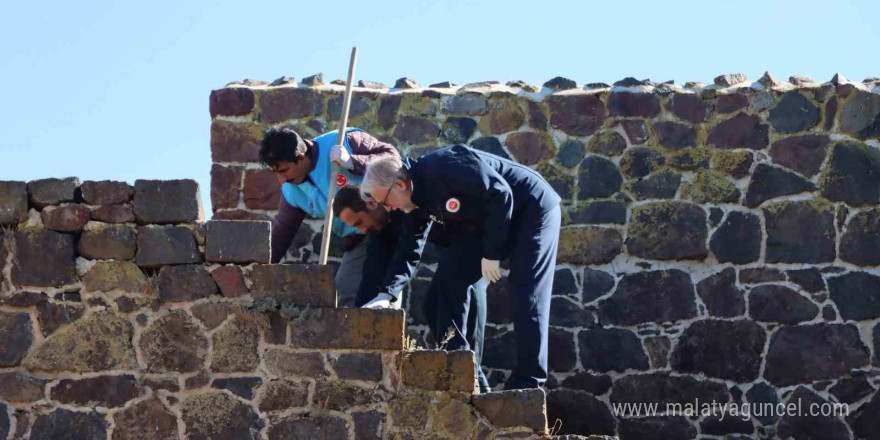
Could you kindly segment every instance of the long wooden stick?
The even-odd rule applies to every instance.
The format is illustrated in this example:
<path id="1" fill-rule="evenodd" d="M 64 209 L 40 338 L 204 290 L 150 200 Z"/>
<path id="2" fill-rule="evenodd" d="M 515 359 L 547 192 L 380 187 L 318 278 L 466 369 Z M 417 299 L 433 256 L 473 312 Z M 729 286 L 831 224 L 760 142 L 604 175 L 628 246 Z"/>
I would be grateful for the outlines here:
<path id="1" fill-rule="evenodd" d="M 321 248 L 319 263 L 323 266 L 327 264 L 333 217 L 332 206 L 333 201 L 337 187 L 337 183 L 338 165 L 334 162 L 332 165 L 332 172 L 330 175 L 330 188 L 328 193 L 324 225 L 322 237 Z M 345 134 L 349 112 L 353 81 L 357 55 L 357 47 L 353 47 L 351 56 L 341 117 L 336 145 L 344 145 L 345 138 Z"/>

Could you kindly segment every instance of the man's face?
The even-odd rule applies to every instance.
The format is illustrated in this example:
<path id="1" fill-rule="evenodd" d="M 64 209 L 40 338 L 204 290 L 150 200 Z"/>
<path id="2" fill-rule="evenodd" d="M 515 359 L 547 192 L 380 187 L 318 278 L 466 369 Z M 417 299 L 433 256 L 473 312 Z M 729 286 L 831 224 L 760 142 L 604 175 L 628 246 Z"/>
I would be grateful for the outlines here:
<path id="1" fill-rule="evenodd" d="M 298 156 L 298 162 L 288 161 L 280 161 L 274 166 L 269 166 L 270 170 L 274 173 L 280 185 L 286 182 L 294 184 L 299 184 L 304 182 L 308 175 L 310 170 L 310 164 L 304 153 Z"/>
<path id="2" fill-rule="evenodd" d="M 368 201 L 368 206 L 366 210 L 359 212 L 354 212 L 351 208 L 346 208 L 341 211 L 339 217 L 343 222 L 349 226 L 356 228 L 362 235 L 369 231 L 377 232 L 383 229 L 388 223 L 388 213 L 373 201 L 371 207 Z"/>
<path id="3" fill-rule="evenodd" d="M 370 194 L 388 211 L 399 210 L 405 213 L 409 213 L 418 208 L 412 203 L 411 198 L 412 193 L 410 183 L 400 179 L 396 179 L 391 187 L 381 188 L 372 188 Z"/>

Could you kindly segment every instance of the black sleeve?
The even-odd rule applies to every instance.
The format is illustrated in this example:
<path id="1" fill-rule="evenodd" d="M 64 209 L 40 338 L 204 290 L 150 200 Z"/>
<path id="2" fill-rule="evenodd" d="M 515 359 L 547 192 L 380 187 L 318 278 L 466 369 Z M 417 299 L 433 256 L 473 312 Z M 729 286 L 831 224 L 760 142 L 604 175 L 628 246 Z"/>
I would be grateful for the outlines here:
<path id="1" fill-rule="evenodd" d="M 277 263 L 284 257 L 305 217 L 305 212 L 302 210 L 289 204 L 282 196 L 279 203 L 279 208 L 272 226 L 271 247 L 271 261 L 273 264 Z"/>
<path id="2" fill-rule="evenodd" d="M 402 289 L 411 279 L 420 260 L 432 223 L 427 217 L 412 214 L 402 216 L 402 220 L 395 251 L 387 270 L 379 294 L 386 293 L 398 299 Z"/>

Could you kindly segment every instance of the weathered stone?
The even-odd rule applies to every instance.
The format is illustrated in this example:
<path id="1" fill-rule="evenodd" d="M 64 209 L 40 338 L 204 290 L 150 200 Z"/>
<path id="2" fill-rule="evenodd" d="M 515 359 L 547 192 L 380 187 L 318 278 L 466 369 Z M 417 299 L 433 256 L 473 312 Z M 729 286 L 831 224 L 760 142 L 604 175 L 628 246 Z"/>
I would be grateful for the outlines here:
<path id="1" fill-rule="evenodd" d="M 820 179 L 823 196 L 832 201 L 842 201 L 851 206 L 859 206 L 880 203 L 880 150 L 866 145 L 852 142 L 840 142 L 833 148 L 830 160 Z"/>
<path id="2" fill-rule="evenodd" d="M 91 211 L 90 216 L 91 220 L 107 223 L 127 223 L 134 222 L 135 218 L 133 212 L 130 207 L 123 205 L 105 205 Z"/>
<path id="3" fill-rule="evenodd" d="M 259 377 L 245 377 L 243 378 L 233 378 L 215 379 L 212 383 L 212 387 L 216 389 L 224 389 L 244 399 L 249 400 L 253 399 L 255 395 L 254 390 L 262 385 L 263 379 Z"/>
<path id="4" fill-rule="evenodd" d="M 133 375 L 122 375 L 118 376 L 105 376 L 83 379 L 63 379 L 51 389 L 50 398 L 64 404 L 72 404 L 82 406 L 100 406 L 111 408 L 122 406 L 127 402 L 138 397 L 139 391 Z"/>
<path id="5" fill-rule="evenodd" d="M 485 368 L 511 369 L 516 368 L 516 354 L 514 332 L 510 331 L 494 336 L 488 336 L 485 338 L 484 351 L 482 359 L 482 366 Z"/>
<path id="6" fill-rule="evenodd" d="M 395 122 L 398 110 L 402 101 L 402 97 L 399 95 L 392 95 L 388 96 L 386 95 L 381 98 L 378 110 L 377 111 L 377 121 L 381 127 L 387 130 L 391 128 Z"/>
<path id="7" fill-rule="evenodd" d="M 856 376 L 839 380 L 836 384 L 829 389 L 829 393 L 836 397 L 839 402 L 850 404 L 854 403 L 870 395 L 875 391 L 864 374 L 861 374 Z"/>
<path id="8" fill-rule="evenodd" d="M 580 290 L 578 286 L 575 273 L 571 270 L 567 268 L 560 268 L 555 271 L 553 282 L 552 293 L 555 296 L 564 295 L 572 297 L 576 297 Z"/>
<path id="9" fill-rule="evenodd" d="M 681 175 L 675 171 L 669 170 L 663 170 L 643 178 L 626 183 L 628 188 L 639 200 L 658 198 L 673 198 L 678 190 L 681 183 Z"/>
<path id="10" fill-rule="evenodd" d="M 504 101 L 490 105 L 488 113 L 480 119 L 480 129 L 482 133 L 497 135 L 516 130 L 525 123 L 525 114 L 516 100 L 505 100 Z"/>
<path id="11" fill-rule="evenodd" d="M 705 212 L 700 206 L 683 202 L 671 201 L 641 205 L 633 208 L 630 222 L 627 232 L 626 245 L 629 253 L 639 257 L 663 260 L 688 259 L 704 259 L 707 253 L 706 242 L 708 231 Z"/>
<path id="12" fill-rule="evenodd" d="M 124 225 L 101 225 L 95 228 L 91 228 L 83 232 L 77 244 L 77 250 L 78 254 L 86 258 L 93 259 L 106 259 L 129 260 L 134 259 L 137 247 L 135 230 L 133 227 Z"/>
<path id="13" fill-rule="evenodd" d="M 856 438 L 862 438 L 870 440 L 876 440 L 878 432 L 880 434 L 880 420 L 876 415 L 880 409 L 880 393 L 875 393 L 873 398 L 866 404 L 860 407 L 854 415 L 852 421 L 851 425 Z"/>
<path id="14" fill-rule="evenodd" d="M 260 126 L 256 124 L 244 124 L 219 120 L 214 120 L 211 125 L 210 138 L 211 153 L 213 162 L 255 162 L 259 160 L 259 152 L 261 136 Z"/>
<path id="15" fill-rule="evenodd" d="M 609 113 L 613 116 L 639 117 L 654 118 L 660 111 L 660 101 L 658 96 L 652 93 L 615 92 L 608 95 L 608 107 Z"/>
<path id="16" fill-rule="evenodd" d="M 240 197 L 240 187 L 242 179 L 242 167 L 227 167 L 216 164 L 213 164 L 211 170 L 211 190 L 210 194 L 213 212 L 223 208 L 238 208 Z"/>
<path id="17" fill-rule="evenodd" d="M 137 235 L 137 247 L 136 262 L 138 266 L 149 268 L 157 268 L 164 265 L 200 263 L 202 260 L 195 237 L 188 228 L 180 226 L 148 226 L 138 228 Z"/>
<path id="18" fill-rule="evenodd" d="M 263 329 L 264 339 L 267 344 L 282 345 L 287 344 L 287 331 L 288 321 L 278 310 L 269 314 L 268 319 L 268 329 Z"/>
<path id="19" fill-rule="evenodd" d="M 784 94 L 782 98 L 774 108 L 770 110 L 768 120 L 773 129 L 779 132 L 786 133 L 794 133 L 806 130 L 816 125 L 821 120 L 821 114 L 818 107 L 797 91 L 791 91 Z"/>
<path id="20" fill-rule="evenodd" d="M 766 262 L 771 263 L 816 263 L 833 261 L 835 257 L 835 244 L 836 236 L 833 214 L 830 208 L 818 202 L 802 201 L 793 201 L 789 202 L 779 202 L 767 205 L 763 209 L 765 218 L 767 235 L 766 246 Z"/>
<path id="21" fill-rule="evenodd" d="M 656 403 L 662 407 L 668 404 L 686 404 L 693 405 L 695 401 L 704 402 L 727 402 L 729 398 L 729 393 L 724 383 L 705 380 L 699 380 L 690 376 L 672 376 L 662 373 L 653 373 L 651 374 L 637 374 L 625 376 L 618 379 L 614 383 L 610 397 L 610 403 Z"/>
<path id="22" fill-rule="evenodd" d="M 309 386 L 307 382 L 294 382 L 281 380 L 279 381 L 271 381 L 266 384 L 263 390 L 262 396 L 259 401 L 259 408 L 261 412 L 282 411 L 292 408 L 301 407 L 308 405 L 308 398 Z"/>
<path id="23" fill-rule="evenodd" d="M 243 199 L 246 207 L 250 209 L 257 209 L 270 210 L 277 209 L 281 196 L 280 187 L 274 174 L 270 170 L 262 169 L 257 170 L 246 170 L 245 175 L 243 189 Z"/>
<path id="24" fill-rule="evenodd" d="M 620 421 L 619 431 L 621 438 L 628 439 L 628 438 L 644 440 L 685 440 L 697 438 L 697 430 L 684 416 L 647 416 L 649 417 L 629 418 L 625 418 Z"/>
<path id="25" fill-rule="evenodd" d="M 610 291 L 615 286 L 615 280 L 613 276 L 603 271 L 592 269 L 588 267 L 584 269 L 583 288 L 582 296 L 584 304 L 591 302 Z"/>
<path id="26" fill-rule="evenodd" d="M 751 318 L 758 321 L 777 322 L 789 325 L 811 320 L 819 314 L 819 307 L 807 298 L 793 290 L 783 286 L 773 285 L 764 285 L 753 288 L 749 295 L 749 314 Z"/>
<path id="27" fill-rule="evenodd" d="M 485 114 L 488 108 L 485 100 L 477 97 L 469 96 L 454 96 L 447 98 L 443 98 L 442 111 L 449 114 L 456 114 L 474 116 Z"/>
<path id="28" fill-rule="evenodd" d="M 56 372 L 64 371 L 81 372 L 90 372 L 106 370 L 129 370 L 138 368 L 132 341 L 133 329 L 131 323 L 119 316 L 110 312 L 101 311 L 61 328 L 34 350 L 24 361 L 24 367 L 31 371 L 38 370 Z"/>
<path id="29" fill-rule="evenodd" d="M 619 122 L 623 127 L 626 134 L 632 144 L 643 144 L 648 138 L 645 122 L 641 120 L 624 120 Z"/>
<path id="30" fill-rule="evenodd" d="M 568 299 L 560 297 L 552 298 L 550 314 L 550 325 L 564 327 L 590 327 L 594 324 L 595 320 L 591 313 L 585 310 L 578 304 Z"/>
<path id="31" fill-rule="evenodd" d="M 742 112 L 731 118 L 723 121 L 715 125 L 710 131 L 707 139 L 707 143 L 716 147 L 724 149 L 746 148 L 751 149 L 763 149 L 769 144 L 769 129 L 768 125 L 762 123 L 761 119 L 756 116 L 752 116 Z"/>
<path id="32" fill-rule="evenodd" d="M 153 372 L 194 372 L 200 370 L 205 364 L 205 359 L 207 354 L 208 342 L 203 333 L 184 310 L 174 310 L 156 321 L 142 334 L 139 345 L 148 371 Z"/>
<path id="33" fill-rule="evenodd" d="M 621 169 L 630 177 L 643 177 L 663 167 L 666 162 L 663 153 L 653 149 L 645 147 L 635 147 L 626 151 L 620 162 Z"/>
<path id="34" fill-rule="evenodd" d="M 692 181 L 685 183 L 682 189 L 682 197 L 699 204 L 716 203 L 734 203 L 738 202 L 741 196 L 739 189 L 722 175 L 712 171 L 702 170 L 697 172 Z"/>
<path id="35" fill-rule="evenodd" d="M 198 182 L 188 179 L 180 180 L 135 180 L 133 208 L 137 221 L 142 224 L 150 223 L 155 224 L 183 223 L 199 221 L 203 218 Z"/>
<path id="36" fill-rule="evenodd" d="M 228 298 L 232 298 L 240 296 L 247 295 L 248 291 L 241 268 L 239 266 L 229 265 L 218 267 L 211 271 L 211 275 L 223 296 Z"/>
<path id="37" fill-rule="evenodd" d="M 834 324 L 816 324 L 781 328 L 771 336 L 766 362 L 764 377 L 775 385 L 780 387 L 826 379 L 832 379 L 849 374 L 850 370 L 867 365 L 869 361 L 869 352 L 859 337 L 858 329 L 854 325 Z"/>
<path id="38" fill-rule="evenodd" d="M 255 328 L 242 323 L 237 318 L 228 322 L 212 335 L 213 356 L 211 366 L 211 371 L 224 373 L 237 372 L 253 372 L 260 363 L 260 357 L 258 352 L 259 334 Z"/>
<path id="39" fill-rule="evenodd" d="M 821 291 L 825 289 L 825 283 L 820 272 L 814 268 L 808 268 L 806 269 L 790 270 L 786 271 L 787 276 L 790 281 L 798 285 L 805 290 L 813 293 Z"/>
<path id="40" fill-rule="evenodd" d="M 265 355 L 265 363 L 269 372 L 279 377 L 300 376 L 305 377 L 320 378 L 327 377 L 329 374 L 325 366 L 323 356 L 319 352 L 296 353 L 275 349 L 269 349 Z"/>
<path id="41" fill-rule="evenodd" d="M 862 266 L 871 266 L 880 264 L 880 208 L 871 208 L 857 213 L 851 218 L 841 239 L 840 246 L 840 256 L 842 260 Z"/>
<path id="42" fill-rule="evenodd" d="M 519 390 L 487 393 L 474 396 L 472 400 L 474 405 L 495 428 L 517 427 L 524 426 L 542 432 L 547 429 L 547 420 L 545 414 L 545 393 L 540 389 L 531 389 L 527 390 Z"/>
<path id="43" fill-rule="evenodd" d="M 452 144 L 461 144 L 466 143 L 474 133 L 477 123 L 473 119 L 465 117 L 449 117 L 446 121 L 441 136 L 442 139 Z"/>
<path id="44" fill-rule="evenodd" d="M 59 207 L 47 207 L 40 213 L 43 225 L 47 229 L 62 232 L 80 232 L 89 220 L 90 216 L 90 210 L 84 206 L 77 204 L 71 204 Z"/>
<path id="45" fill-rule="evenodd" d="M 28 313 L 14 313 L 0 312 L 0 340 L 4 341 L 0 348 L 0 367 L 9 367 L 18 366 L 29 350 L 33 341 L 33 327 Z"/>
<path id="46" fill-rule="evenodd" d="M 602 101 L 595 95 L 552 95 L 547 99 L 550 111 L 550 123 L 552 127 L 574 136 L 587 136 L 593 134 L 602 125 L 605 114 L 605 107 Z"/>
<path id="47" fill-rule="evenodd" d="M 700 373 L 706 376 L 739 382 L 748 382 L 757 379 L 761 364 L 761 356 L 766 340 L 766 333 L 759 325 L 748 321 L 727 321 L 710 319 L 693 322 L 682 334 L 672 354 L 671 364 L 674 370 L 686 373 Z"/>
<path id="48" fill-rule="evenodd" d="M 567 330 L 551 327 L 548 336 L 548 366 L 551 371 L 560 372 L 567 372 L 573 370 L 576 365 L 577 359 L 575 343 L 573 334 Z"/>
<path id="49" fill-rule="evenodd" d="M 316 382 L 314 394 L 312 400 L 321 404 L 325 410 L 344 411 L 352 407 L 366 405 L 378 402 L 384 400 L 384 394 L 380 392 L 351 384 L 347 382 L 332 380 L 320 380 Z"/>
<path id="50" fill-rule="evenodd" d="M 12 403 L 25 403 L 38 401 L 44 399 L 44 387 L 50 381 L 47 379 L 42 379 L 28 373 L 22 372 L 2 372 L 0 375 L 0 399 Z M 14 342 L 18 339 L 10 339 Z M 0 320 L 4 319 L 0 316 Z M 4 338 L 8 337 L 4 335 Z"/>
<path id="51" fill-rule="evenodd" d="M 590 435 L 616 435 L 617 422 L 607 405 L 593 396 L 582 391 L 562 390 L 551 391 L 547 396 L 548 423 L 554 427 L 557 421 L 561 421 L 562 428 L 560 433 Z M 568 438 L 572 436 L 567 436 L 559 438 Z"/>
<path id="52" fill-rule="evenodd" d="M 843 104 L 839 118 L 841 130 L 858 135 L 861 138 L 877 137 L 880 136 L 880 97 L 875 93 L 870 93 L 858 90 Z"/>
<path id="53" fill-rule="evenodd" d="M 548 121 L 545 110 L 541 103 L 538 103 L 527 99 L 528 117 L 528 123 L 531 128 L 544 131 L 546 130 Z"/>
<path id="54" fill-rule="evenodd" d="M 246 115 L 250 113 L 254 106 L 255 98 L 253 93 L 250 88 L 244 87 L 227 87 L 225 88 L 211 91 L 209 102 L 209 109 L 212 118 L 221 115 L 233 116 L 240 115 Z"/>
<path id="55" fill-rule="evenodd" d="M 665 270 L 639 272 L 626 275 L 620 282 L 615 293 L 607 299 L 601 302 L 599 308 L 599 322 L 619 325 L 633 325 L 649 322 L 659 323 L 692 318 L 697 315 L 693 286 L 689 274 L 680 270 Z"/>
<path id="56" fill-rule="evenodd" d="M 85 311 L 85 307 L 78 304 L 57 303 L 45 301 L 37 304 L 37 316 L 41 331 L 44 336 L 48 336 L 55 332 L 58 328 L 71 323 L 82 317 Z"/>
<path id="57" fill-rule="evenodd" d="M 490 153 L 506 159 L 510 159 L 510 157 L 502 147 L 501 142 L 495 137 L 483 137 L 475 140 L 469 145 L 473 148 Z"/>
<path id="58" fill-rule="evenodd" d="M 298 119 L 323 114 L 324 110 L 323 100 L 321 94 L 314 90 L 303 88 L 296 88 L 284 87 L 265 92 L 259 95 L 260 120 L 265 123 L 276 123 L 291 119 Z"/>
<path id="59" fill-rule="evenodd" d="M 11 276 L 12 283 L 17 286 L 58 287 L 77 282 L 77 278 L 74 260 L 74 241 L 72 236 L 48 230 L 28 229 L 14 232 L 14 242 L 15 256 L 12 267 Z"/>
<path id="60" fill-rule="evenodd" d="M 880 317 L 880 276 L 864 272 L 850 272 L 843 275 L 828 278 L 828 285 L 831 300 L 835 303 L 843 319 L 860 321 L 874 319 Z"/>
<path id="61" fill-rule="evenodd" d="M 579 170 L 578 195 L 578 199 L 597 198 L 603 198 L 608 197 L 619 191 L 623 181 L 623 179 L 616 165 L 611 161 L 605 158 L 598 156 L 589 156 L 582 162 Z"/>
<path id="62" fill-rule="evenodd" d="M 157 310 L 159 307 L 159 303 L 158 299 L 146 297 L 131 297 L 124 296 L 116 298 L 117 309 L 123 313 L 131 313 L 148 307 Z"/>
<path id="63" fill-rule="evenodd" d="M 186 390 L 193 390 L 206 387 L 209 383 L 211 379 L 211 375 L 210 371 L 202 369 L 195 374 L 185 379 L 184 384 Z"/>
<path id="64" fill-rule="evenodd" d="M 785 138 L 774 142 L 770 149 L 770 154 L 774 162 L 791 169 L 807 177 L 812 177 L 820 171 L 821 166 L 825 159 L 830 139 L 827 135 L 803 135 Z"/>
<path id="65" fill-rule="evenodd" d="M 721 75 L 715 78 L 714 81 L 715 84 L 725 87 L 729 87 L 747 81 L 747 75 L 740 73 L 735 73 L 733 74 L 727 74 Z"/>
<path id="66" fill-rule="evenodd" d="M 804 411 L 800 414 L 787 412 L 779 421 L 777 434 L 779 438 L 843 440 L 850 438 L 846 425 L 843 421 L 836 417 Z M 798 408 L 821 408 L 830 405 L 830 403 L 805 387 L 799 387 L 789 397 L 788 404 Z"/>
<path id="67" fill-rule="evenodd" d="M 393 414 L 394 426 L 402 428 L 415 430 L 419 431 L 424 430 L 428 420 L 432 406 L 432 396 L 426 393 L 403 392 L 398 394 L 388 402 L 389 412 Z"/>
<path id="68" fill-rule="evenodd" d="M 543 87 L 549 88 L 558 91 L 577 88 L 577 85 L 575 81 L 559 76 L 557 76 L 549 80 L 543 84 Z"/>
<path id="69" fill-rule="evenodd" d="M 767 408 L 767 406 L 775 406 L 781 402 L 775 388 L 763 382 L 759 382 L 752 386 L 746 394 L 749 403 L 757 408 Z M 755 411 L 754 417 L 761 423 L 765 425 L 770 425 L 775 423 L 780 415 L 774 411 L 763 411 Z"/>
<path id="70" fill-rule="evenodd" d="M 721 271 L 704 279 L 697 284 L 697 292 L 703 302 L 707 307 L 709 315 L 720 317 L 733 317 L 742 316 L 745 312 L 745 300 L 742 292 L 736 285 L 736 271 L 732 268 L 726 268 Z"/>
<path id="71" fill-rule="evenodd" d="M 403 349 L 404 312 L 397 310 L 345 309 L 313 308 L 299 311 L 299 316 L 291 320 L 291 346 L 301 348 L 349 349 L 398 350 Z"/>
<path id="72" fill-rule="evenodd" d="M 715 105 L 715 111 L 719 113 L 730 113 L 747 108 L 749 104 L 747 96 L 737 93 L 735 94 L 719 95 L 716 100 Z"/>
<path id="73" fill-rule="evenodd" d="M 565 167 L 570 168 L 575 166 L 583 160 L 585 152 L 584 145 L 580 142 L 576 140 L 569 140 L 562 144 L 557 154 L 556 159 L 557 163 Z"/>
<path id="74" fill-rule="evenodd" d="M 126 182 L 107 180 L 102 181 L 84 181 L 80 187 L 80 191 L 83 199 L 87 204 L 94 205 L 109 205 L 125 203 L 131 200 L 134 192 L 133 187 Z"/>
<path id="75" fill-rule="evenodd" d="M 655 336 L 653 337 L 648 337 L 644 339 L 644 346 L 650 360 L 651 368 L 666 368 L 668 364 L 669 354 L 671 347 L 671 342 L 667 336 Z"/>
<path id="76" fill-rule="evenodd" d="M 192 395 L 184 400 L 181 407 L 181 415 L 186 427 L 186 439 L 191 440 L 254 440 L 260 438 L 260 433 L 263 423 L 251 407 L 222 392 L 209 393 Z M 286 437 L 290 438 L 309 438 L 307 437 Z"/>
<path id="77" fill-rule="evenodd" d="M 0 181 L 0 225 L 15 224 L 26 220 L 28 216 L 28 201 L 27 186 L 25 182 L 13 181 Z"/>
<path id="78" fill-rule="evenodd" d="M 349 434 L 349 428 L 346 420 L 335 416 L 325 415 L 319 415 L 315 417 L 299 416 L 293 416 L 281 419 L 271 425 L 268 431 L 268 436 L 269 440 L 305 439 L 347 439 Z"/>
<path id="79" fill-rule="evenodd" d="M 578 224 L 625 224 L 627 211 L 625 203 L 614 201 L 600 201 L 588 202 L 570 210 L 567 212 L 569 223 Z"/>
<path id="80" fill-rule="evenodd" d="M 282 304 L 319 307 L 336 307 L 336 298 L 332 267 L 328 266 L 308 265 L 258 265 L 253 268 L 250 274 L 250 279 L 252 283 L 252 295 L 257 299 L 268 297 L 272 297 Z"/>
<path id="81" fill-rule="evenodd" d="M 744 205 L 751 207 L 755 207 L 767 200 L 777 197 L 805 192 L 811 192 L 816 190 L 815 185 L 793 173 L 785 171 L 779 168 L 763 164 L 758 164 L 750 182 L 745 200 Z"/>
<path id="82" fill-rule="evenodd" d="M 42 414 L 38 416 L 31 430 L 29 438 L 33 440 L 107 440 L 106 423 L 100 414 L 96 412 L 77 412 L 61 408 L 59 408 L 47 414 Z"/>
<path id="83" fill-rule="evenodd" d="M 710 107 L 700 96 L 695 94 L 675 93 L 666 105 L 666 109 L 679 118 L 683 120 L 695 123 L 701 123 L 706 121 Z"/>
<path id="84" fill-rule="evenodd" d="M 419 144 L 434 141 L 439 135 L 441 131 L 440 127 L 432 121 L 428 119 L 415 116 L 402 116 L 397 124 L 393 134 L 394 138 L 403 143 L 408 144 Z"/>
<path id="85" fill-rule="evenodd" d="M 525 165 L 533 165 L 538 163 L 553 156 L 555 151 L 552 140 L 546 135 L 533 132 L 516 132 L 508 134 L 504 142 L 504 144 L 513 155 L 518 163 Z"/>
<path id="86" fill-rule="evenodd" d="M 678 150 L 683 148 L 696 146 L 696 130 L 692 127 L 679 123 L 667 121 L 654 123 L 652 127 L 655 135 L 662 146 L 669 149 Z"/>
<path id="87" fill-rule="evenodd" d="M 179 266 L 164 266 L 159 273 L 159 295 L 162 301 L 169 302 L 185 302 L 192 301 L 218 294 L 218 289 L 212 278 L 204 266 L 198 265 L 181 265 Z"/>
<path id="88" fill-rule="evenodd" d="M 589 151 L 607 156 L 616 156 L 622 153 L 627 148 L 626 140 L 618 132 L 607 130 L 609 131 L 603 131 L 593 136 L 590 140 L 588 148 Z"/>
<path id="89" fill-rule="evenodd" d="M 720 263 L 729 262 L 744 264 L 757 261 L 760 256 L 761 244 L 763 238 L 759 216 L 747 212 L 731 211 L 724 221 L 713 234 L 710 241 L 710 249 Z"/>
<path id="90" fill-rule="evenodd" d="M 228 303 L 214 302 L 194 304 L 191 310 L 193 316 L 200 320 L 207 330 L 212 330 L 225 321 L 227 317 L 231 312 L 231 308 Z"/>
<path id="91" fill-rule="evenodd" d="M 402 360 L 403 383 L 407 386 L 413 388 L 434 391 L 454 391 L 472 393 L 474 388 L 475 376 L 474 356 L 471 351 L 460 350 L 448 352 L 441 350 L 419 350 L 405 353 Z"/>
<path id="92" fill-rule="evenodd" d="M 108 261 L 104 262 L 97 262 L 93 268 L 83 277 L 84 292 L 107 292 L 120 291 L 134 293 L 152 293 L 153 287 L 144 273 L 134 263 L 122 261 Z"/>
<path id="93" fill-rule="evenodd" d="M 165 408 L 160 399 L 155 396 L 153 398 L 138 403 L 117 413 L 114 417 L 114 429 L 113 440 L 179 440 L 177 418 L 172 412 Z"/>
<path id="94" fill-rule="evenodd" d="M 588 372 L 579 372 L 565 379 L 562 383 L 562 387 L 576 390 L 580 390 L 598 396 L 606 393 L 611 388 L 612 382 L 611 378 L 606 375 L 595 375 Z M 548 407 L 550 398 L 548 395 Z M 548 419 L 552 422 L 552 417 Z"/>
<path id="95" fill-rule="evenodd" d="M 681 150 L 669 153 L 668 158 L 669 165 L 677 169 L 682 170 L 689 171 L 701 169 L 709 169 L 711 158 L 714 150 L 706 147 L 689 147 Z"/>
<path id="96" fill-rule="evenodd" d="M 642 370 L 647 370 L 649 366 L 648 358 L 643 349 L 639 338 L 633 333 L 627 330 L 610 328 L 593 328 L 580 332 L 578 337 L 579 351 L 582 364 L 585 369 L 604 372 L 611 371 L 623 372 L 629 369 Z"/>
<path id="97" fill-rule="evenodd" d="M 218 221 L 212 220 L 207 223 L 206 246 L 206 258 L 207 262 L 230 263 L 269 263 L 271 255 L 270 243 L 271 229 L 271 223 L 267 222 L 245 221 Z"/>
<path id="98" fill-rule="evenodd" d="M 65 202 L 73 202 L 75 199 L 75 193 L 80 184 L 80 180 L 75 177 L 61 178 L 55 178 L 43 179 L 31 181 L 27 183 L 27 190 L 29 195 L 30 203 L 40 208 L 50 205 L 56 205 Z"/>
<path id="99" fill-rule="evenodd" d="M 353 353 L 343 353 L 336 355 L 329 355 L 329 360 L 334 370 L 339 378 L 345 380 L 358 380 L 379 382 L 382 378 L 383 372 L 382 356 L 376 353 L 372 353 L 352 352 Z"/>
<path id="100" fill-rule="evenodd" d="M 566 228 L 561 231 L 558 248 L 557 258 L 559 262 L 578 264 L 603 264 L 611 261 L 622 251 L 622 238 L 620 232 L 616 229 L 597 227 L 580 227 L 576 228 Z"/>
<path id="101" fill-rule="evenodd" d="M 364 114 L 370 109 L 371 101 L 370 96 L 359 96 L 353 94 L 349 104 L 349 118 L 355 118 Z M 327 103 L 327 117 L 329 121 L 340 121 L 342 114 L 342 109 L 344 102 L 344 97 L 338 96 L 329 99 Z"/>

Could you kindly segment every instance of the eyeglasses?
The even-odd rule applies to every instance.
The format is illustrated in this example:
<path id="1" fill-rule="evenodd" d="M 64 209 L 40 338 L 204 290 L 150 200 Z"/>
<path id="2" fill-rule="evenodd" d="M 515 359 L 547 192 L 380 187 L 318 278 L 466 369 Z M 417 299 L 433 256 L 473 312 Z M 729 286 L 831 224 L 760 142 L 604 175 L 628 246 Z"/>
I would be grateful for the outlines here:
<path id="1" fill-rule="evenodd" d="M 388 211 L 392 210 L 391 209 L 386 203 L 387 199 L 387 197 L 391 194 L 389 193 L 393 190 L 394 184 L 396 180 L 394 180 L 391 185 L 390 185 L 386 194 L 382 201 L 379 203 Z"/>

